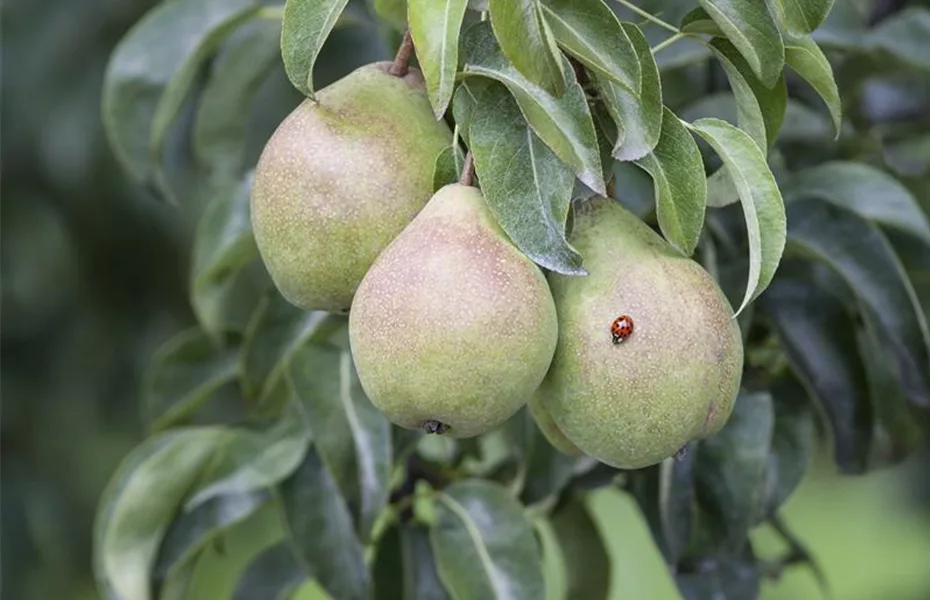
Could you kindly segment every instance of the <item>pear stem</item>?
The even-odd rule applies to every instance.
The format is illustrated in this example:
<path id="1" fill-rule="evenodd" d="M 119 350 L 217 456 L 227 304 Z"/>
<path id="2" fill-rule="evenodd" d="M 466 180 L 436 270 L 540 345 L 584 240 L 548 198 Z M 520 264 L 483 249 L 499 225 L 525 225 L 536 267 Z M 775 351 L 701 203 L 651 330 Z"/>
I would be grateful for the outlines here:
<path id="1" fill-rule="evenodd" d="M 406 29 L 402 41 L 395 56 L 393 63 L 389 69 L 389 73 L 397 77 L 403 77 L 407 74 L 409 62 L 414 52 L 414 47 L 412 37 L 409 29 Z"/>
<path id="2" fill-rule="evenodd" d="M 472 186 L 474 182 L 474 176 L 475 170 L 472 152 L 469 150 L 466 155 L 464 164 L 459 183 L 464 186 Z"/>

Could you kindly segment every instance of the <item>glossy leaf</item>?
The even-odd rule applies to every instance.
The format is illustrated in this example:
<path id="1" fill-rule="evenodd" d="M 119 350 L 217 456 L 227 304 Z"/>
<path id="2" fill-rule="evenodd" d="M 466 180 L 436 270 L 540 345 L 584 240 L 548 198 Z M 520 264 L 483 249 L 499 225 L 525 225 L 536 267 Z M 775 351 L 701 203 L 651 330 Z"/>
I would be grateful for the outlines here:
<path id="1" fill-rule="evenodd" d="M 196 509 L 178 515 L 170 525 L 159 548 L 153 571 L 153 578 L 156 582 L 173 576 L 194 563 L 193 558 L 213 540 L 224 531 L 248 517 L 269 500 L 270 494 L 265 490 L 217 497 L 200 505 Z"/>
<path id="2" fill-rule="evenodd" d="M 759 146 L 744 132 L 721 120 L 708 118 L 695 121 L 691 127 L 710 145 L 721 158 L 730 177 L 736 186 L 743 208 L 749 243 L 749 265 L 748 282 L 743 300 L 738 310 L 737 315 L 755 298 L 762 293 L 771 281 L 783 253 L 786 234 L 786 219 L 783 201 L 773 175 Z"/>
<path id="3" fill-rule="evenodd" d="M 641 93 L 637 96 L 617 84 L 599 77 L 596 78 L 602 98 L 618 129 L 618 137 L 611 155 L 620 161 L 630 161 L 639 159 L 651 152 L 658 142 L 661 134 L 663 115 L 661 84 L 658 67 L 655 62 L 645 37 L 636 25 L 629 23 L 622 23 L 623 27 L 631 41 L 639 59 L 641 70 Z"/>
<path id="4" fill-rule="evenodd" d="M 865 371 L 856 348 L 856 329 L 851 317 L 837 299 L 809 282 L 801 281 L 785 276 L 777 279 L 763 300 L 763 307 L 772 320 L 795 373 L 806 389 L 808 394 L 820 404 L 831 427 L 834 459 L 841 470 L 848 473 L 862 473 L 866 468 L 872 437 L 872 414 Z M 788 389 L 795 402 L 799 402 L 797 387 Z"/>
<path id="5" fill-rule="evenodd" d="M 884 50 L 899 60 L 918 68 L 925 70 L 930 70 L 930 53 L 928 53 L 928 39 L 930 39 L 930 9 L 924 7 L 912 6 L 896 13 L 878 24 L 868 35 L 867 40 L 870 46 Z"/>
<path id="6" fill-rule="evenodd" d="M 465 156 L 459 145 L 446 147 L 437 157 L 434 169 L 433 178 L 433 190 L 437 191 L 446 185 L 458 182 L 464 167 Z"/>
<path id="7" fill-rule="evenodd" d="M 700 0 L 700 4 L 747 61 L 752 70 L 765 86 L 772 87 L 781 76 L 785 62 L 785 52 L 781 35 L 764 2 L 760 0 Z"/>
<path id="8" fill-rule="evenodd" d="M 749 529 L 763 518 L 766 499 L 765 488 L 767 464 L 774 426 L 774 416 L 771 396 L 766 392 L 744 393 L 738 397 L 731 416 L 719 433 L 702 441 L 698 446 L 696 461 L 696 491 L 704 508 L 709 511 L 722 527 L 725 547 L 739 548 Z"/>
<path id="9" fill-rule="evenodd" d="M 560 547 L 566 570 L 566 597 L 573 599 L 600 599 L 610 597 L 612 561 L 603 538 L 583 496 L 575 494 L 570 496 L 567 501 L 556 508 L 550 518 L 553 530 Z"/>
<path id="10" fill-rule="evenodd" d="M 280 23 L 260 19 L 242 37 L 231 39 L 228 48 L 219 55 L 201 95 L 195 119 L 193 141 L 195 156 L 199 162 L 214 171 L 235 176 L 243 167 L 245 145 L 249 119 L 243 117 L 250 113 L 260 86 L 267 78 L 280 56 Z"/>
<path id="11" fill-rule="evenodd" d="M 450 598 L 438 574 L 434 554 L 430 544 L 429 529 L 419 524 L 413 523 L 400 528 L 400 551 L 403 561 L 404 600 L 445 600 Z"/>
<path id="12" fill-rule="evenodd" d="M 775 423 L 772 439 L 769 468 L 774 485 L 767 499 L 766 513 L 770 515 L 774 514 L 789 497 L 799 485 L 815 452 L 816 436 L 815 417 L 806 391 L 794 378 L 787 378 L 771 386 L 775 416 Z"/>
<path id="13" fill-rule="evenodd" d="M 437 519 L 431 530 L 430 538 L 440 578 L 454 598 L 518 599 L 537 600 L 545 595 L 540 552 L 531 525 L 523 513 L 521 506 L 514 501 L 505 488 L 483 480 L 465 480 L 454 483 L 441 492 L 436 505 Z"/>
<path id="14" fill-rule="evenodd" d="M 258 432 L 236 429 L 230 429 L 222 452 L 212 461 L 206 474 L 198 483 L 197 489 L 186 503 L 185 508 L 190 510 L 211 499 L 232 494 L 242 494 L 272 487 L 288 477 L 301 463 L 309 445 L 310 435 L 304 423 L 290 410 L 284 414 L 278 422 L 264 431 Z"/>
<path id="15" fill-rule="evenodd" d="M 580 62 L 603 77 L 611 80 L 625 87 L 634 94 L 640 94 L 641 70 L 637 53 L 615 13 L 601 0 L 542 0 L 540 7 L 558 43 Z"/>
<path id="16" fill-rule="evenodd" d="M 287 529 L 300 563 L 306 565 L 324 589 L 334 598 L 352 600 L 368 598 L 369 576 L 364 560 L 362 545 L 355 535 L 351 515 L 334 480 L 328 471 L 315 448 L 311 448 L 302 464 L 292 476 L 281 485 L 280 494 Z"/>
<path id="17" fill-rule="evenodd" d="M 289 374 L 294 392 L 299 400 L 307 422 L 314 435 L 314 444 L 345 498 L 359 508 L 359 531 L 363 540 L 367 540 L 373 525 L 388 499 L 392 461 L 391 426 L 384 416 L 369 400 L 362 389 L 349 352 L 334 347 L 307 345 L 296 352 L 290 364 Z"/>
<path id="18" fill-rule="evenodd" d="M 790 201 L 803 198 L 818 198 L 848 209 L 869 220 L 884 226 L 905 232 L 930 244 L 930 222 L 911 192 L 897 180 L 883 171 L 863 163 L 839 161 L 829 161 L 796 173 L 783 188 L 786 200 Z"/>
<path id="19" fill-rule="evenodd" d="M 531 130 L 516 103 L 503 86 L 496 85 L 487 89 L 479 98 L 469 131 L 470 148 L 474 157 L 476 171 L 482 182 L 484 196 L 498 223 L 520 250 L 538 264 L 548 269 L 568 275 L 586 273 L 581 267 L 582 258 L 568 243 L 565 236 L 565 224 L 571 199 L 573 180 L 571 171 Z"/>
<path id="20" fill-rule="evenodd" d="M 898 360 L 901 381 L 911 402 L 921 406 L 930 406 L 930 339 L 925 317 L 913 288 L 899 260 L 885 237 L 879 229 L 855 213 L 817 199 L 789 204 L 789 243 L 801 251 L 824 263 L 840 275 L 867 309 L 867 313 L 883 334 L 887 335 L 892 351 Z"/>
<path id="21" fill-rule="evenodd" d="M 573 71 L 567 66 L 568 85 L 562 97 L 553 96 L 520 74 L 505 58 L 486 23 L 477 23 L 466 30 L 462 38 L 464 73 L 468 75 L 478 75 L 495 79 L 504 84 L 513 95 L 533 132 L 564 162 L 570 166 L 580 181 L 598 193 L 606 193 L 602 169 L 597 151 L 596 134 L 584 92 L 574 77 Z"/>
<path id="22" fill-rule="evenodd" d="M 560 97 L 566 90 L 566 67 L 551 30 L 540 12 L 538 0 L 489 0 L 489 8 L 493 32 L 502 53 L 518 72 L 530 82 L 556 97 Z"/>
<path id="23" fill-rule="evenodd" d="M 687 445 L 674 456 L 662 461 L 659 466 L 658 515 L 663 541 L 660 545 L 669 564 L 677 564 L 687 549 L 694 528 L 695 480 L 696 459 L 698 443 L 692 442 Z"/>
<path id="24" fill-rule="evenodd" d="M 232 600 L 253 600 L 259 598 L 267 600 L 286 600 L 296 588 L 300 586 L 309 576 L 304 566 L 300 564 L 289 542 L 280 542 L 261 552 L 249 565 L 237 581 Z"/>
<path id="25" fill-rule="evenodd" d="M 736 101 L 738 125 L 755 140 L 765 153 L 775 142 L 785 114 L 787 103 L 787 89 L 783 74 L 772 87 L 764 86 L 752 71 L 748 63 L 739 53 L 735 46 L 727 40 L 717 38 L 711 42 L 711 48 L 726 73 Z"/>
<path id="26" fill-rule="evenodd" d="M 311 340 L 324 340 L 344 323 L 345 319 L 320 311 L 304 311 L 290 304 L 274 290 L 262 300 L 249 325 L 241 356 L 243 386 L 247 394 L 257 397 L 261 403 L 269 398 L 294 353 Z"/>
<path id="27" fill-rule="evenodd" d="M 240 182 L 222 186 L 207 206 L 199 221 L 193 247 L 191 279 L 191 303 L 202 328 L 217 341 L 227 332 L 244 332 L 247 322 L 265 291 L 271 287 L 271 281 L 263 267 L 254 263 L 260 261 L 252 232 L 249 201 L 252 179 L 251 173 Z"/>
<path id="28" fill-rule="evenodd" d="M 201 329 L 191 329 L 176 335 L 158 350 L 152 359 L 144 378 L 142 400 L 147 421 L 151 430 L 156 431 L 184 422 L 220 388 L 237 379 L 239 346 L 218 347 Z"/>
<path id="29" fill-rule="evenodd" d="M 415 45 L 417 57 L 427 86 L 427 90 L 436 118 L 441 118 L 452 98 L 458 61 L 458 41 L 461 27 L 466 8 L 467 0 L 409 0 L 408 9 L 409 28 Z"/>
<path id="30" fill-rule="evenodd" d="M 347 5 L 348 0 L 287 0 L 285 4 L 280 47 L 286 73 L 294 87 L 310 97 L 314 97 L 313 68 L 321 48 Z"/>
<path id="31" fill-rule="evenodd" d="M 761 576 L 759 567 L 750 547 L 747 543 L 745 548 L 738 554 L 724 554 L 703 560 L 697 569 L 684 571 L 680 570 L 675 574 L 675 579 L 684 600 L 739 600 L 759 597 L 761 582 Z"/>
<path id="32" fill-rule="evenodd" d="M 255 0 L 184 0 L 161 3 L 151 10 L 128 32 L 115 49 L 108 64 L 103 86 L 102 111 L 103 123 L 112 148 L 123 167 L 137 180 L 145 182 L 151 179 L 165 135 L 187 94 L 197 70 L 209 54 L 228 33 L 253 15 L 258 8 Z M 172 43 L 164 43 L 169 37 Z"/>
<path id="33" fill-rule="evenodd" d="M 842 105 L 831 65 L 817 44 L 809 37 L 801 37 L 787 40 L 785 46 L 786 65 L 808 82 L 820 96 L 826 105 L 830 114 L 837 138 L 841 132 L 842 120 Z"/>
<path id="34" fill-rule="evenodd" d="M 635 162 L 652 176 L 654 182 L 658 223 L 665 238 L 682 253 L 689 256 L 694 252 L 703 226 L 707 192 L 703 161 L 697 145 L 689 132 L 669 109 L 665 108 L 662 124 L 662 132 L 657 145 L 652 152 Z"/>
<path id="35" fill-rule="evenodd" d="M 799 35 L 808 34 L 814 31 L 823 23 L 833 6 L 835 0 L 769 0 L 769 3 L 778 19 L 789 32 Z"/>
<path id="36" fill-rule="evenodd" d="M 99 589 L 109 597 L 151 600 L 151 582 L 152 570 L 159 546 L 184 497 L 226 434 L 222 428 L 192 428 L 172 431 L 150 438 L 138 446 L 123 459 L 104 491 L 98 507 L 94 529 L 94 571 Z"/>

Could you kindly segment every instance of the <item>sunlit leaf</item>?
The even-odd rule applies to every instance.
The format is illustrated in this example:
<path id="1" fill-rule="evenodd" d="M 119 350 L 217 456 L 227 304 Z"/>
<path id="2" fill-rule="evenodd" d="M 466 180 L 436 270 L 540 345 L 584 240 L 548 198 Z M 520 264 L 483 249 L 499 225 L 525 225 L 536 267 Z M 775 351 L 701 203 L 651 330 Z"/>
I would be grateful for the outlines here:
<path id="1" fill-rule="evenodd" d="M 520 74 L 533 84 L 555 96 L 561 96 L 566 90 L 566 67 L 551 30 L 542 16 L 537 0 L 489 0 L 489 7 L 492 27 L 501 51 Z"/>
<path id="2" fill-rule="evenodd" d="M 781 35 L 763 0 L 700 0 L 700 4 L 745 58 L 753 71 L 765 86 L 773 86 L 782 74 L 785 61 L 785 52 Z"/>
<path id="3" fill-rule="evenodd" d="M 786 221 L 784 205 L 781 195 L 761 149 L 746 133 L 721 120 L 708 118 L 695 121 L 691 127 L 710 145 L 721 158 L 738 191 L 744 213 L 749 243 L 749 271 L 746 292 L 737 314 L 750 302 L 765 290 L 775 273 L 784 249 L 786 234 Z"/>
<path id="4" fill-rule="evenodd" d="M 768 0 L 769 5 L 774 9 L 774 13 L 787 30 L 795 34 L 809 34 L 818 28 L 826 18 L 833 6 L 835 0 Z"/>
<path id="5" fill-rule="evenodd" d="M 501 227 L 525 255 L 545 268 L 566 274 L 582 274 L 581 257 L 568 243 L 565 237 L 565 224 L 571 199 L 573 180 L 571 171 L 531 130 L 516 103 L 503 86 L 497 85 L 489 88 L 480 96 L 469 131 L 470 148 L 474 156 L 476 170 L 482 181 L 482 190 L 490 208 Z"/>
<path id="6" fill-rule="evenodd" d="M 697 145 L 691 135 L 674 114 L 666 108 L 662 123 L 662 133 L 656 146 L 651 153 L 635 162 L 650 174 L 654 182 L 658 223 L 665 238 L 682 253 L 689 256 L 694 252 L 703 226 L 707 192 L 703 161 Z"/>
<path id="7" fill-rule="evenodd" d="M 641 75 L 638 55 L 615 13 L 601 0 L 542 0 L 540 6 L 559 44 L 580 62 L 600 75 L 628 88 L 634 94 L 640 94 Z"/>
<path id="8" fill-rule="evenodd" d="M 466 7 L 466 0 L 409 0 L 408 9 L 409 26 L 414 42 L 419 63 L 427 85 L 427 91 L 436 117 L 441 118 L 452 98 L 458 61 L 458 39 Z"/>
<path id="9" fill-rule="evenodd" d="M 287 0 L 285 4 L 280 47 L 286 73 L 291 82 L 298 90 L 311 97 L 314 95 L 313 70 L 316 60 L 323 45 L 347 4 L 349 0 Z"/>
<path id="10" fill-rule="evenodd" d="M 840 134 L 842 123 L 842 105 L 837 86 L 830 63 L 817 44 L 808 36 L 787 40 L 785 45 L 786 63 L 789 67 L 809 83 L 820 96 L 826 105 L 830 114 L 837 138 Z"/>
<path id="11" fill-rule="evenodd" d="M 521 75 L 507 60 L 497 45 L 490 28 L 486 23 L 478 23 L 467 29 L 463 35 L 462 44 L 464 65 L 463 70 L 466 74 L 479 75 L 497 80 L 504 84 L 514 96 L 529 125 L 537 136 L 564 162 L 569 165 L 580 180 L 593 190 L 601 194 L 606 193 L 602 169 L 597 150 L 597 139 L 592 119 L 584 92 L 574 77 L 573 71 L 568 67 L 566 73 L 568 80 L 567 88 L 561 97 L 553 96 Z"/>

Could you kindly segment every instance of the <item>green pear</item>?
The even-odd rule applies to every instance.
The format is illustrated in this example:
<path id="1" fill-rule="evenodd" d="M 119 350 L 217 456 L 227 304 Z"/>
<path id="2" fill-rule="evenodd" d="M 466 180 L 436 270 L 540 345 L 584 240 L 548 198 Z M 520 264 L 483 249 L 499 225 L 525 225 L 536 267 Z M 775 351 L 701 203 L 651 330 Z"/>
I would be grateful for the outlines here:
<path id="1" fill-rule="evenodd" d="M 559 451 L 564 454 L 572 456 L 581 454 L 580 449 L 567 438 L 561 431 L 543 404 L 542 395 L 547 393 L 545 382 L 537 391 L 527 404 L 531 414 L 538 428 L 550 444 Z"/>
<path id="2" fill-rule="evenodd" d="M 557 340 L 556 308 L 542 271 L 518 250 L 499 227 L 479 189 L 452 183 L 439 190 L 415 219 L 380 255 L 359 286 L 349 317 L 350 346 L 362 387 L 373 402 L 395 425 L 463 438 L 485 433 L 514 415 L 537 389 L 550 364 Z"/>
<path id="3" fill-rule="evenodd" d="M 559 341 L 540 401 L 564 436 L 588 455 L 616 468 L 635 469 L 652 465 L 675 453 L 689 442 L 719 431 L 731 413 L 741 381 L 743 358 L 742 340 L 731 306 L 714 280 L 694 261 L 680 254 L 643 222 L 612 199 L 596 198 L 577 207 L 571 242 L 583 257 L 588 277 L 569 277 L 551 273 L 549 280 L 559 317 Z"/>
<path id="4" fill-rule="evenodd" d="M 403 78 L 388 74 L 388 61 L 365 65 L 318 92 L 316 100 L 307 99 L 285 118 L 266 144 L 255 171 L 251 200 L 251 216 L 257 248 L 278 290 L 290 302 L 305 309 L 347 313 L 357 286 L 377 256 L 424 206 L 431 196 L 436 156 L 451 143 L 452 135 L 445 122 L 435 120 L 420 72 L 411 68 Z"/>

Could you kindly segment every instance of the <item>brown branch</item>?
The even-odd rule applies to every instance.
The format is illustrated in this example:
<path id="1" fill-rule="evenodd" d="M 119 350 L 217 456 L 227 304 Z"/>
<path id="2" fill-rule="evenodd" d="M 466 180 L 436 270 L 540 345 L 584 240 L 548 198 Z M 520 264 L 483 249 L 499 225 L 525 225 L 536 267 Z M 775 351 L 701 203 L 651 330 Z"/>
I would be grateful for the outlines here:
<path id="1" fill-rule="evenodd" d="M 409 62 L 414 52 L 414 47 L 412 37 L 408 28 L 404 34 L 402 41 L 395 56 L 393 63 L 389 69 L 389 73 L 397 77 L 403 77 L 407 74 Z"/>
<path id="2" fill-rule="evenodd" d="M 459 183 L 464 186 L 472 186 L 474 182 L 474 176 L 475 170 L 472 152 L 469 150 L 466 155 L 464 164 Z"/>

